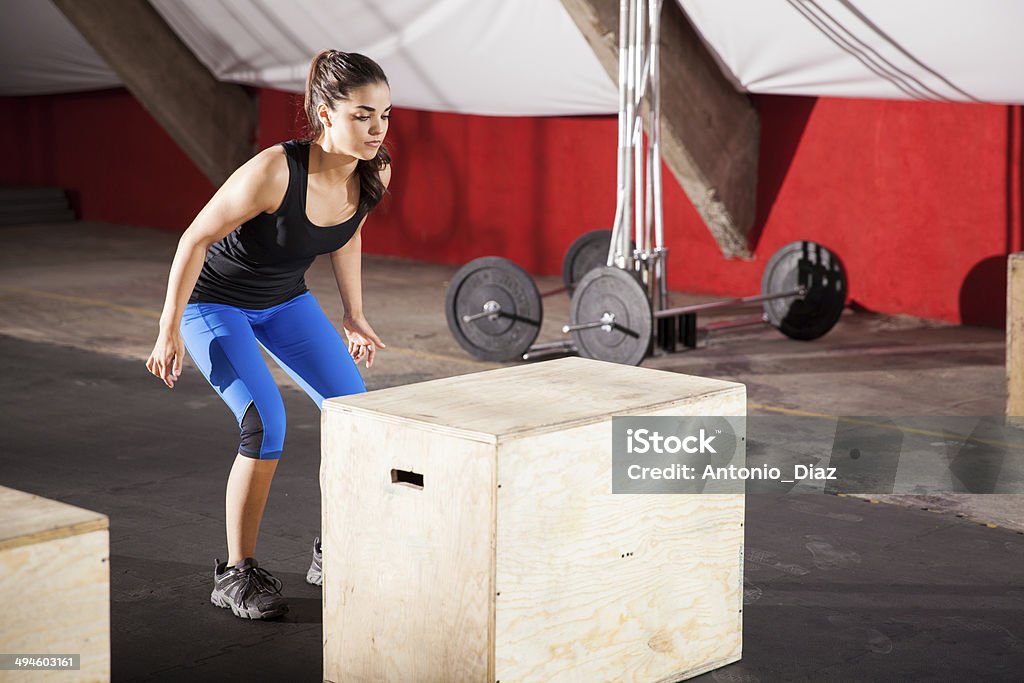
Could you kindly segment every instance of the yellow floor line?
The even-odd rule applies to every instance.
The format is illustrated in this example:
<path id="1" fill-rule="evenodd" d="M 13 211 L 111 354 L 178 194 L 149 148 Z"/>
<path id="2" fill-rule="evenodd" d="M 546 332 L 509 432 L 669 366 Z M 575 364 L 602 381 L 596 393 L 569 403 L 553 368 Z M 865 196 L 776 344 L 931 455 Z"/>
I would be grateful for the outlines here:
<path id="1" fill-rule="evenodd" d="M 950 440 L 970 442 L 1019 450 L 1024 450 L 1024 444 L 1018 443 L 1009 443 L 997 440 L 974 438 L 965 438 L 959 434 L 903 426 L 887 423 L 833 415 L 808 411 L 773 406 L 750 402 L 747 408 L 797 416 L 816 417 L 832 419 L 843 423 L 897 430 L 904 432 Z"/>
<path id="2" fill-rule="evenodd" d="M 389 346 L 381 353 L 386 353 L 392 351 L 405 355 L 431 360 L 449 362 L 457 362 L 472 365 L 483 368 L 495 368 L 502 367 L 501 364 L 490 363 L 469 358 L 465 358 L 435 353 L 400 347 Z"/>
<path id="3" fill-rule="evenodd" d="M 33 289 L 0 285 L 0 290 L 15 293 L 35 296 L 84 305 L 99 307 L 139 315 L 158 320 L 161 314 L 146 308 L 116 304 L 101 300 Z M 380 353 L 394 352 L 401 355 L 430 360 L 448 362 L 457 362 L 484 368 L 500 367 L 500 365 L 479 361 L 473 359 L 447 355 L 394 346 L 389 346 Z"/>
<path id="4" fill-rule="evenodd" d="M 27 294 L 51 299 L 107 308 L 120 311 L 152 318 L 159 319 L 160 314 L 149 309 L 139 307 L 114 304 L 101 300 L 75 296 L 26 288 L 15 287 L 3 285 L 0 290 L 23 294 Z"/>

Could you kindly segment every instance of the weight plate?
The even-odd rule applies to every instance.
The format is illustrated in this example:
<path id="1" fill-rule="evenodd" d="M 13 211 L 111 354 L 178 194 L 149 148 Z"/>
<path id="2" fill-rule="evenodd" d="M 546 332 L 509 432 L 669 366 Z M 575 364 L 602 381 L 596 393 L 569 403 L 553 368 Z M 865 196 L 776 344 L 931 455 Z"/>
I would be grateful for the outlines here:
<path id="1" fill-rule="evenodd" d="M 453 277 L 446 290 L 445 311 L 449 328 L 458 343 L 473 356 L 488 361 L 506 361 L 519 359 L 533 343 L 539 332 L 542 320 L 542 304 L 540 294 L 532 278 L 514 262 L 500 257 L 482 257 L 465 264 Z M 473 316 L 488 311 L 496 312 L 467 321 L 463 316 Z"/>
<path id="2" fill-rule="evenodd" d="M 612 231 L 599 229 L 585 233 L 576 239 L 569 247 L 563 260 L 563 281 L 565 286 L 569 291 L 570 295 L 583 276 L 592 270 L 606 265 L 612 235 Z M 631 248 L 635 248 L 635 243 L 631 241 Z"/>
<path id="3" fill-rule="evenodd" d="M 570 304 L 570 324 L 577 325 L 605 320 L 611 322 L 603 327 L 594 327 L 571 331 L 580 356 L 636 366 L 648 355 L 652 338 L 652 308 L 644 288 L 636 278 L 624 270 L 616 267 L 601 266 L 587 273 L 577 285 Z"/>
<path id="4" fill-rule="evenodd" d="M 612 232 L 611 230 L 593 230 L 580 236 L 571 244 L 566 253 L 563 262 L 563 282 L 570 292 L 586 273 L 595 268 L 606 265 Z"/>
<path id="5" fill-rule="evenodd" d="M 825 247 L 810 241 L 795 241 L 784 246 L 771 257 L 762 277 L 762 295 L 770 295 L 795 289 L 802 285 L 808 289 L 804 298 L 793 296 L 762 301 L 767 321 L 792 339 L 811 340 L 823 336 L 837 323 L 845 306 L 847 283 L 845 271 L 839 258 Z"/>

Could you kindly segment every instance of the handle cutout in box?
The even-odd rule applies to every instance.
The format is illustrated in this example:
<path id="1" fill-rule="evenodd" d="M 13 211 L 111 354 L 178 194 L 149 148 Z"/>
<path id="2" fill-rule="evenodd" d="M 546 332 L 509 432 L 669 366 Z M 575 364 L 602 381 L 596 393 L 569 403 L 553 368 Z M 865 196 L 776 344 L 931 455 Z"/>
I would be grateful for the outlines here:
<path id="1" fill-rule="evenodd" d="M 393 468 L 391 471 L 391 479 L 392 483 L 400 484 L 422 490 L 424 486 L 424 475 L 413 472 L 401 470 Z"/>

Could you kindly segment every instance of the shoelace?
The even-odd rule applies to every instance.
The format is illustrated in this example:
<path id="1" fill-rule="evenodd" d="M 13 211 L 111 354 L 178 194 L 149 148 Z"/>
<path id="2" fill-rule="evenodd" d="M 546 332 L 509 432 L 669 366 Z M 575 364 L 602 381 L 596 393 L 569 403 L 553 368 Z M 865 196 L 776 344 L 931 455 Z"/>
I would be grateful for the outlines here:
<path id="1" fill-rule="evenodd" d="M 267 571 L 261 567 L 257 567 L 239 571 L 247 583 L 254 583 L 259 591 L 264 592 L 280 592 L 283 586 L 282 582 Z"/>

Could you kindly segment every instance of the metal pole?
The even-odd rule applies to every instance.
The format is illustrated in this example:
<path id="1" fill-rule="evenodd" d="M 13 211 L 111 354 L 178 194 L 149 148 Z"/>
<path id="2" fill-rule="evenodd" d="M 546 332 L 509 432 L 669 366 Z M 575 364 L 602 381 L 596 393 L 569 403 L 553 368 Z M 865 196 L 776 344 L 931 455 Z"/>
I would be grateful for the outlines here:
<path id="1" fill-rule="evenodd" d="M 790 297 L 803 298 L 808 290 L 804 286 L 796 289 L 765 295 L 755 295 L 686 306 L 656 311 L 653 317 L 658 318 L 675 316 L 683 314 L 709 310 Z"/>
<path id="2" fill-rule="evenodd" d="M 656 255 L 653 246 L 652 232 L 655 210 L 654 184 L 655 176 L 654 146 L 655 138 L 655 119 L 657 112 L 657 103 L 655 99 L 655 76 L 657 53 L 657 26 L 654 13 L 658 0 L 650 0 L 647 5 L 648 11 L 647 21 L 648 33 L 647 57 L 645 61 L 645 82 L 647 86 L 648 104 L 647 115 L 648 141 L 646 157 L 645 198 L 644 220 L 642 246 L 645 272 L 645 281 L 647 295 L 655 310 L 659 309 L 657 296 L 659 275 Z"/>
<path id="3" fill-rule="evenodd" d="M 651 0 L 651 92 L 650 103 L 652 111 L 651 132 L 651 160 L 649 172 L 652 179 L 654 202 L 654 253 L 657 284 L 657 299 L 654 303 L 655 310 L 663 310 L 667 305 L 667 250 L 663 246 L 663 201 L 660 141 L 660 58 L 659 51 L 661 14 L 663 0 Z"/>
<path id="4" fill-rule="evenodd" d="M 628 35 L 630 0 L 620 0 L 619 35 L 619 98 L 618 131 L 617 190 L 615 218 L 613 222 L 613 233 L 606 262 L 607 266 L 620 265 L 623 253 L 621 237 L 624 225 L 628 225 L 627 214 L 626 170 L 627 160 L 628 129 L 627 100 L 629 96 L 627 80 L 629 35 Z"/>
<path id="5" fill-rule="evenodd" d="M 619 236 L 617 267 L 631 269 L 633 265 L 631 250 L 630 226 L 632 222 L 633 200 L 633 167 L 631 161 L 634 142 L 632 129 L 635 116 L 634 102 L 635 96 L 634 66 L 636 57 L 635 52 L 635 27 L 634 14 L 636 10 L 636 0 L 621 0 L 628 8 L 626 20 L 620 27 L 620 31 L 628 36 L 627 46 L 625 50 L 626 59 L 625 80 L 626 88 L 625 109 L 620 112 L 620 117 L 624 113 L 624 131 L 626 135 L 626 142 L 623 158 L 623 209 L 621 228 Z"/>
<path id="6" fill-rule="evenodd" d="M 642 109 L 643 90 L 639 87 L 635 92 L 634 133 L 633 143 L 635 178 L 634 176 L 635 189 L 634 240 L 639 250 L 644 249 L 644 233 L 644 163 Z M 644 78 L 643 68 L 646 54 L 645 46 L 646 4 L 645 0 L 636 0 L 634 11 L 634 77 L 636 86 L 643 84 Z M 645 265 L 641 261 L 640 266 Z"/>
<path id="7" fill-rule="evenodd" d="M 648 143 L 646 159 L 646 178 L 644 234 L 640 247 L 649 257 L 653 246 L 652 237 L 652 226 L 654 210 L 653 201 L 653 152 L 654 132 L 653 125 L 656 112 L 655 91 L 653 77 L 657 56 L 656 45 L 656 27 L 654 21 L 654 9 L 657 4 L 657 0 L 652 0 L 648 4 L 649 14 L 648 19 L 649 43 L 645 63 L 645 84 L 648 95 L 648 108 L 647 112 L 648 130 Z"/>

